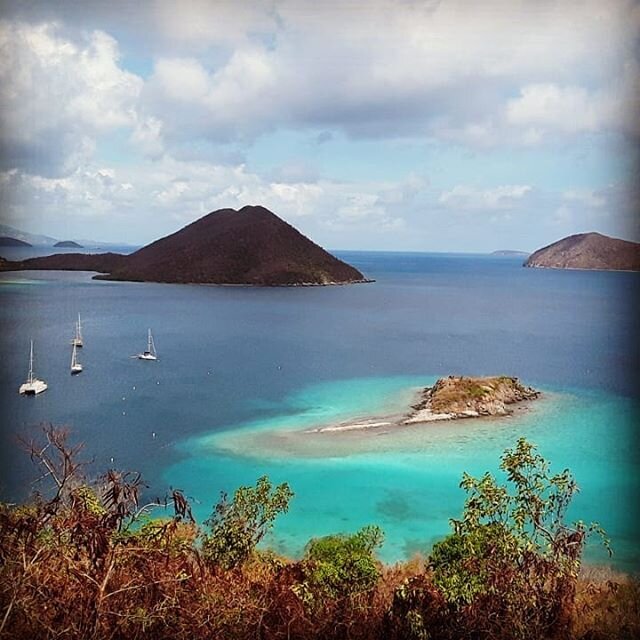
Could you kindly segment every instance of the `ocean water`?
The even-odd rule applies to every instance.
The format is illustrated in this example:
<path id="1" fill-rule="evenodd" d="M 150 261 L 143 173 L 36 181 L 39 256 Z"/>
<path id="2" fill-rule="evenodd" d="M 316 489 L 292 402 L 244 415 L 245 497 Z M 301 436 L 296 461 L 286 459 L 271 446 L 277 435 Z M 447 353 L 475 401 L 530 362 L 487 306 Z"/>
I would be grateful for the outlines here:
<path id="1" fill-rule="evenodd" d="M 638 484 L 638 344 L 636 333 L 640 279 L 637 274 L 523 269 L 519 258 L 437 254 L 343 252 L 339 255 L 376 280 L 373 284 L 338 287 L 267 289 L 100 282 L 83 273 L 43 272 L 5 273 L 0 278 L 0 322 L 3 361 L 0 370 L 0 399 L 2 406 L 3 496 L 16 500 L 30 490 L 37 473 L 15 440 L 35 437 L 43 421 L 70 426 L 73 440 L 84 442 L 90 473 L 113 466 L 142 471 L 153 496 L 175 486 L 192 498 L 198 519 L 205 519 L 222 490 L 230 491 L 266 473 L 276 482 L 288 481 L 296 494 L 288 514 L 280 518 L 268 543 L 287 554 L 298 555 L 310 537 L 378 523 L 386 532 L 382 558 L 391 562 L 425 550 L 449 530 L 448 519 L 460 515 L 465 494 L 457 487 L 462 473 L 498 472 L 499 455 L 523 434 L 537 444 L 554 469 L 571 468 L 582 489 L 572 508 L 571 517 L 599 521 L 611 535 L 615 553 L 610 562 L 626 570 L 640 569 L 636 528 Z M 392 433 L 303 434 L 304 429 L 351 419 L 402 413 L 418 388 L 446 374 L 508 374 L 542 389 L 544 398 L 513 418 L 427 425 Z M 48 381 L 49 391 L 35 398 L 22 398 L 16 391 L 27 374 L 29 339 L 34 338 L 36 374 Z M 86 371 L 76 378 L 69 375 L 70 341 L 77 312 L 82 314 L 86 347 L 78 353 Z M 152 328 L 160 360 L 145 363 L 129 357 L 145 347 L 147 327 Z M 586 551 L 592 561 L 609 561 L 595 545 Z"/>

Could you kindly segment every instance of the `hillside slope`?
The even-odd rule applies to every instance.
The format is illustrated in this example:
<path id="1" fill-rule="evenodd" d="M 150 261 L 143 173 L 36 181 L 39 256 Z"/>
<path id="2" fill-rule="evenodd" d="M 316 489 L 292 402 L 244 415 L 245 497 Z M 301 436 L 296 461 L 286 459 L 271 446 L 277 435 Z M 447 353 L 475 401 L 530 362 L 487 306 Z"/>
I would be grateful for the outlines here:
<path id="1" fill-rule="evenodd" d="M 264 286 L 309 284 L 314 285 L 350 283 L 367 281 L 358 270 L 336 258 L 304 236 L 293 227 L 262 206 L 246 206 L 239 210 L 225 209 L 213 212 L 170 235 L 158 240 L 127 256 L 115 254 L 61 254 L 17 262 L 8 262 L 0 267 L 4 270 L 38 269 L 93 270 L 101 272 L 97 279 L 175 283 L 236 284 Z"/>
<path id="2" fill-rule="evenodd" d="M 9 247 L 31 247 L 32 245 L 27 242 L 13 237 L 5 236 L 0 236 L 0 246 Z"/>
<path id="3" fill-rule="evenodd" d="M 524 262 L 524 266 L 532 267 L 607 270 L 625 270 L 640 271 L 640 244 L 628 241 L 613 238 L 597 233 L 585 233 L 567 237 L 535 252 Z"/>

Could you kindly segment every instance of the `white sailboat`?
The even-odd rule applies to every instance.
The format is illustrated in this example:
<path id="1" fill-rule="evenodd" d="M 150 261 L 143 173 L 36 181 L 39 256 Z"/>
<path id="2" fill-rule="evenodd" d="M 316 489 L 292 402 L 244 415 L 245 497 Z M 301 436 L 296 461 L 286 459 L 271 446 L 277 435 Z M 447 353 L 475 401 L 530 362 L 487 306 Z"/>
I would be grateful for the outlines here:
<path id="1" fill-rule="evenodd" d="M 27 381 L 20 386 L 19 393 L 25 395 L 35 395 L 44 391 L 49 387 L 44 381 L 34 377 L 33 370 L 33 340 L 30 341 L 30 350 L 29 371 Z"/>
<path id="2" fill-rule="evenodd" d="M 83 368 L 82 364 L 77 361 L 77 346 L 75 343 L 73 346 L 71 363 L 70 368 L 72 375 L 82 372 Z"/>
<path id="3" fill-rule="evenodd" d="M 81 323 L 80 315 L 78 312 L 78 319 L 75 326 L 76 331 L 74 337 L 71 342 L 74 347 L 83 348 L 83 340 L 82 336 Z"/>
<path id="4" fill-rule="evenodd" d="M 148 341 L 147 348 L 144 352 L 137 355 L 138 359 L 146 360 L 150 360 L 154 361 L 157 360 L 157 354 L 152 335 L 150 328 L 148 331 Z"/>

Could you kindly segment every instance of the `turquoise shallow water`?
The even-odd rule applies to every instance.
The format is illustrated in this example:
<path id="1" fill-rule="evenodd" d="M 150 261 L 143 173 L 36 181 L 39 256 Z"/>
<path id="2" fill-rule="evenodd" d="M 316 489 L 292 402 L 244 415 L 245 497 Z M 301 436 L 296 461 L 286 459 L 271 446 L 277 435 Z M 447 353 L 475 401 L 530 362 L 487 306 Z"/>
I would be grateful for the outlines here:
<path id="1" fill-rule="evenodd" d="M 202 520 L 208 515 L 220 489 L 252 483 L 258 475 L 268 474 L 274 482 L 289 482 L 296 494 L 289 513 L 281 517 L 267 544 L 289 555 L 299 555 L 310 537 L 332 533 L 353 531 L 366 524 L 380 524 L 387 537 L 380 557 L 389 562 L 405 559 L 417 552 L 427 552 L 431 545 L 449 531 L 449 517 L 459 517 L 465 495 L 458 487 L 463 470 L 478 476 L 488 470 L 498 474 L 499 452 L 514 445 L 520 435 L 535 443 L 556 471 L 569 466 L 582 488 L 569 514 L 574 519 L 599 520 L 614 540 L 613 564 L 624 570 L 636 570 L 640 562 L 634 536 L 635 507 L 638 488 L 634 420 L 639 408 L 637 402 L 608 393 L 573 389 L 544 389 L 543 398 L 512 418 L 450 422 L 420 425 L 394 432 L 303 433 L 306 429 L 352 419 L 401 413 L 408 406 L 415 388 L 433 381 L 432 377 L 391 377 L 343 380 L 306 387 L 284 399 L 281 415 L 189 439 L 179 446 L 188 456 L 165 471 L 166 479 L 197 498 L 196 513 Z M 610 562 L 602 546 L 591 544 L 585 554 L 590 562 Z"/>
<path id="2" fill-rule="evenodd" d="M 519 259 L 437 254 L 348 253 L 342 256 L 377 282 L 349 287 L 281 288 L 212 287 L 94 281 L 88 273 L 40 272 L 0 274 L 0 498 L 15 501 L 25 498 L 39 474 L 26 455 L 17 454 L 16 438 L 37 437 L 42 421 L 70 427 L 74 442 L 84 442 L 89 474 L 100 474 L 110 467 L 140 471 L 149 485 L 148 498 L 163 495 L 169 486 L 182 488 L 192 497 L 200 520 L 208 515 L 221 490 L 232 491 L 266 473 L 276 481 L 288 481 L 296 492 L 290 513 L 280 519 L 269 543 L 297 555 L 309 537 L 377 523 L 387 532 L 382 558 L 392 561 L 425 549 L 448 531 L 448 518 L 460 515 L 464 497 L 458 486 L 463 470 L 476 474 L 497 469 L 500 453 L 525 434 L 557 468 L 570 467 L 583 489 L 572 512 L 578 517 L 598 520 L 611 532 L 618 567 L 640 569 L 637 528 L 638 460 L 637 438 L 640 274 L 522 269 Z M 445 375 L 512 375 L 546 392 L 544 399 L 513 419 L 440 424 L 395 431 L 300 434 L 302 429 L 370 416 L 378 418 L 404 411 L 417 388 Z M 16 392 L 26 376 L 30 339 L 34 340 L 36 373 L 48 382 L 49 390 L 36 398 L 23 398 Z M 79 376 L 69 376 L 70 340 L 78 312 L 82 314 L 85 343 L 80 355 L 85 371 Z M 144 347 L 151 326 L 160 360 L 149 364 L 129 357 Z M 590 560 L 606 559 L 597 548 L 587 550 Z"/>

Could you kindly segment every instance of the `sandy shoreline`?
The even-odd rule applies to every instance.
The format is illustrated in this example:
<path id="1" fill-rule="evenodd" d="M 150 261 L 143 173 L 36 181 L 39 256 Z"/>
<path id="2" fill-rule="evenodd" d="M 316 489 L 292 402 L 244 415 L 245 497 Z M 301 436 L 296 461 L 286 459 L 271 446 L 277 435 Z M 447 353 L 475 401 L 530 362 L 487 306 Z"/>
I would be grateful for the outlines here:
<path id="1" fill-rule="evenodd" d="M 350 432 L 361 432 L 366 431 L 387 432 L 390 428 L 394 430 L 417 425 L 444 421 L 456 422 L 470 420 L 479 421 L 500 419 L 510 417 L 517 413 L 527 411 L 535 398 L 530 398 L 513 404 L 511 409 L 504 413 L 498 413 L 491 415 L 483 415 L 472 409 L 454 413 L 440 413 L 434 412 L 428 407 L 412 410 L 404 415 L 360 417 L 344 422 L 305 429 L 299 432 L 305 434 L 332 434 Z M 424 389 L 416 389 L 416 396 L 421 399 L 424 394 Z"/>
<path id="2" fill-rule="evenodd" d="M 292 424 L 280 428 L 274 424 L 267 429 L 251 429 L 218 433 L 210 441 L 207 447 L 226 455 L 262 460 L 269 459 L 335 459 L 364 454 L 388 454 L 392 452 L 414 453 L 418 451 L 429 451 L 444 440 L 461 441 L 476 437 L 478 433 L 491 433 L 510 432 L 516 423 L 530 420 L 529 416 L 541 415 L 552 406 L 558 394 L 546 392 L 539 401 L 520 401 L 509 413 L 501 415 L 482 415 L 450 418 L 447 414 L 430 414 L 423 412 L 411 411 L 412 398 L 406 397 L 402 406 L 395 406 L 389 411 L 356 414 L 349 417 L 330 419 L 296 427 Z M 412 387 L 413 401 L 425 388 Z"/>
<path id="3" fill-rule="evenodd" d="M 436 422 L 458 422 L 470 420 L 476 422 L 492 420 L 493 421 L 511 417 L 516 413 L 520 413 L 529 409 L 530 401 L 525 401 L 510 413 L 499 415 L 483 416 L 474 411 L 470 411 L 465 415 L 445 413 L 434 413 L 427 409 L 421 410 L 411 417 L 402 419 L 375 419 L 364 421 L 349 422 L 305 429 L 297 432 L 304 434 L 332 434 L 348 432 L 381 431 L 383 427 L 386 432 L 389 428 L 398 429 Z"/>
<path id="4" fill-rule="evenodd" d="M 383 427 L 384 426 L 395 426 L 398 424 L 389 420 L 378 420 L 376 421 L 354 422 L 343 423 L 324 427 L 319 427 L 305 430 L 305 433 L 315 433 L 338 432 L 361 430 Z"/>

